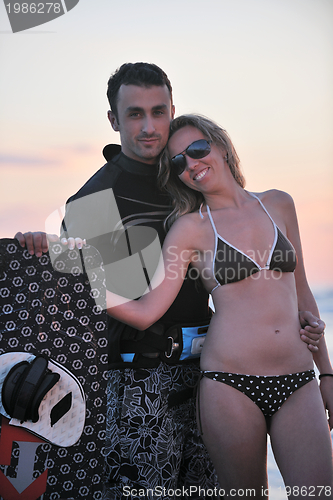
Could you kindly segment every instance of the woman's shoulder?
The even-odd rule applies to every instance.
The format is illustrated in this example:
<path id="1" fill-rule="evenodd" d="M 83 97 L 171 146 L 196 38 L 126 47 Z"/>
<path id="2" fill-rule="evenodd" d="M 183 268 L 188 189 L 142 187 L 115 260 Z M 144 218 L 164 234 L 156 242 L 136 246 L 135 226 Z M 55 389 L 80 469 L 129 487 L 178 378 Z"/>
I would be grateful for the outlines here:
<path id="1" fill-rule="evenodd" d="M 262 203 L 266 206 L 266 204 L 280 209 L 284 209 L 288 210 L 294 207 L 294 202 L 292 196 L 286 192 L 276 189 L 272 189 L 262 192 L 253 192 L 253 194 L 259 198 Z"/>
<path id="2" fill-rule="evenodd" d="M 200 230 L 200 227 L 202 223 L 202 218 L 199 213 L 200 212 L 193 212 L 182 215 L 178 218 L 177 219 L 174 223 L 171 228 L 172 229 L 179 231 L 195 231 Z"/>
<path id="3" fill-rule="evenodd" d="M 184 245 L 188 245 L 189 248 L 197 248 L 198 242 L 203 240 L 204 235 L 203 233 L 204 229 L 203 220 L 198 212 L 194 212 L 192 213 L 188 213 L 179 217 L 172 225 L 168 234 L 169 239 L 176 239 L 179 241 L 183 241 Z"/>

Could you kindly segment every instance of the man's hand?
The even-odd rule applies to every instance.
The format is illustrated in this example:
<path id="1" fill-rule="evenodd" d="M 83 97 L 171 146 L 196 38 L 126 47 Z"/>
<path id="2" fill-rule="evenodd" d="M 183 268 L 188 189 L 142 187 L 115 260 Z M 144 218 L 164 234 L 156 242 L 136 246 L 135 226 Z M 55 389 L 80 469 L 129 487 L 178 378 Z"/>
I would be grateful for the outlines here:
<path id="1" fill-rule="evenodd" d="M 58 236 L 54 234 L 47 234 L 44 232 L 27 232 L 25 233 L 17 232 L 14 237 L 19 241 L 20 245 L 24 248 L 26 247 L 30 255 L 36 255 L 36 257 L 41 257 L 42 253 L 48 252 L 48 241 L 54 242 L 59 240 Z"/>
<path id="2" fill-rule="evenodd" d="M 309 311 L 299 311 L 299 318 L 301 326 L 300 333 L 301 338 L 307 345 L 308 349 L 312 352 L 317 352 L 320 338 L 324 335 L 325 323 L 319 318 L 315 316 Z"/>

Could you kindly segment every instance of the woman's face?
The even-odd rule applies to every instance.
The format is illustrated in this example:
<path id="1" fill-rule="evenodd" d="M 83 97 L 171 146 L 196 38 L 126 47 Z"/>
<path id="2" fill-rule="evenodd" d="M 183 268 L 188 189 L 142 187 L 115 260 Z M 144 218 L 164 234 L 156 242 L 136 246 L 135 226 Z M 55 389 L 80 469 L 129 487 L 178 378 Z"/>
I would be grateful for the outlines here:
<path id="1" fill-rule="evenodd" d="M 221 152 L 214 144 L 211 144 L 211 150 L 209 154 L 199 159 L 194 159 L 187 155 L 184 151 L 194 142 L 199 140 L 206 139 L 202 132 L 196 128 L 191 126 L 186 126 L 175 132 L 168 142 L 168 146 L 169 154 L 171 158 L 182 153 L 184 153 L 186 161 L 186 165 L 185 169 L 179 176 L 180 180 L 190 188 L 199 191 L 205 191 L 208 187 L 216 182 L 216 176 L 224 165 L 224 158 L 225 152 Z M 171 163 L 171 169 L 175 168 Z"/>

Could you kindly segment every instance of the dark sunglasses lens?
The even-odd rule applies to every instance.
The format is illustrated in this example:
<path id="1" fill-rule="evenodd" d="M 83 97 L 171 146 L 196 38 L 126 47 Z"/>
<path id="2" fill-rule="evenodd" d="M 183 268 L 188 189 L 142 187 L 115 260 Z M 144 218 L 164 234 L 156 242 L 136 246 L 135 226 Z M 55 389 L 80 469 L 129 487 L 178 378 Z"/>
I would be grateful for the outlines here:
<path id="1" fill-rule="evenodd" d="M 186 153 L 187 155 L 193 159 L 199 159 L 203 158 L 209 154 L 211 150 L 211 146 L 210 145 L 206 140 L 202 139 L 194 142 L 187 148 Z"/>
<path id="2" fill-rule="evenodd" d="M 211 150 L 211 146 L 207 140 L 201 139 L 190 144 L 183 154 L 179 154 L 172 158 L 171 162 L 174 168 L 175 167 L 177 175 L 181 175 L 184 171 L 186 167 L 186 159 L 185 154 L 189 156 L 190 158 L 195 159 L 199 159 L 203 158 L 209 154 Z"/>
<path id="3" fill-rule="evenodd" d="M 180 154 L 178 155 L 177 155 L 171 159 L 171 162 L 176 171 L 177 175 L 181 175 L 185 169 L 186 167 L 186 159 L 184 155 Z"/>

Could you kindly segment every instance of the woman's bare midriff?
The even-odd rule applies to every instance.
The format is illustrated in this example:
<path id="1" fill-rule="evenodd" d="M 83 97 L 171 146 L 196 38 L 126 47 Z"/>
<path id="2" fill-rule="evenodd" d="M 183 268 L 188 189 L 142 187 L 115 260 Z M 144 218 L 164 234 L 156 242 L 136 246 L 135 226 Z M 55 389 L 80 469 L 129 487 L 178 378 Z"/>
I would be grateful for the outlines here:
<path id="1" fill-rule="evenodd" d="M 201 356 L 201 369 L 207 370 L 225 371 L 235 373 L 262 375 L 276 375 L 299 372 L 313 368 L 313 358 L 305 343 L 300 338 L 300 327 L 297 300 L 294 277 L 293 273 L 280 273 L 269 271 L 262 271 L 252 276 L 239 282 L 218 287 L 213 294 L 213 298 L 216 311 L 212 319 L 208 334 L 206 338 Z"/>

